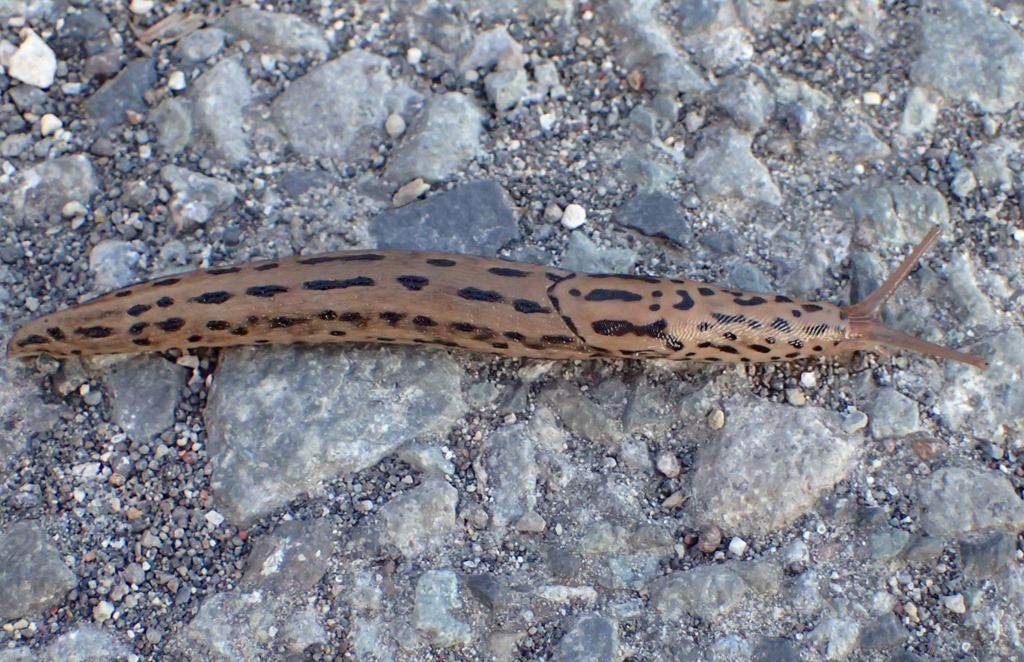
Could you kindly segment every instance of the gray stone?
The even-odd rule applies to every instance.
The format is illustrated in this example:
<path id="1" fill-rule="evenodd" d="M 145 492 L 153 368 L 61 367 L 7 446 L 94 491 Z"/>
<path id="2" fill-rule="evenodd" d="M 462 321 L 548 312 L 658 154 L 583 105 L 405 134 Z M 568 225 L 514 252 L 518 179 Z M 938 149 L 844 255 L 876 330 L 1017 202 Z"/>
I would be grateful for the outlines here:
<path id="1" fill-rule="evenodd" d="M 908 92 L 904 109 L 901 119 L 899 130 L 905 135 L 911 136 L 932 130 L 938 117 L 939 107 L 932 98 L 932 94 L 925 88 L 915 86 Z"/>
<path id="2" fill-rule="evenodd" d="M 416 585 L 414 608 L 414 626 L 426 635 L 434 646 L 456 646 L 469 644 L 473 632 L 469 625 L 456 619 L 452 613 L 461 608 L 458 577 L 451 570 L 432 570 L 422 574 Z"/>
<path id="3" fill-rule="evenodd" d="M 856 649 L 860 636 L 860 626 L 856 621 L 848 618 L 832 617 L 820 622 L 811 633 L 812 639 L 828 660 L 842 660 L 846 658 Z"/>
<path id="4" fill-rule="evenodd" d="M 883 615 L 864 625 L 861 630 L 858 642 L 860 648 L 870 651 L 890 649 L 902 645 L 910 634 L 895 614 L 889 613 Z"/>
<path id="5" fill-rule="evenodd" d="M 157 83 L 158 77 L 155 62 L 152 58 L 142 58 L 130 62 L 112 79 L 108 81 L 83 104 L 84 112 L 102 129 L 110 129 L 127 122 L 126 112 L 131 111 L 144 115 L 149 110 L 144 95 Z"/>
<path id="6" fill-rule="evenodd" d="M 767 168 L 751 154 L 751 137 L 730 128 L 707 132 L 695 156 L 685 168 L 694 182 L 701 197 L 706 200 L 724 201 L 730 200 L 778 207 L 782 201 L 782 195 Z"/>
<path id="7" fill-rule="evenodd" d="M 514 522 L 536 507 L 538 470 L 532 440 L 526 426 L 519 424 L 500 428 L 486 439 L 484 450 L 488 482 L 491 488 L 491 520 L 495 527 L 504 527 Z"/>
<path id="8" fill-rule="evenodd" d="M 514 68 L 495 71 L 487 75 L 484 80 L 485 89 L 489 102 L 500 112 L 510 110 L 520 103 L 530 92 L 529 80 L 524 68 Z"/>
<path id="9" fill-rule="evenodd" d="M 212 482 L 221 512 L 235 523 L 248 523 L 318 485 L 321 480 L 368 467 L 413 438 L 427 438 L 446 432 L 464 408 L 460 392 L 461 370 L 447 353 L 404 348 L 340 351 L 336 348 L 297 349 L 287 347 L 258 350 L 244 349 L 222 354 L 205 414 L 214 469 Z"/>
<path id="10" fill-rule="evenodd" d="M 58 420 L 59 410 L 56 406 L 44 403 L 35 380 L 26 379 L 24 369 L 17 362 L 4 358 L 0 362 L 0 467 L 5 467 L 15 455 L 23 450 L 31 439 L 41 433 L 48 432 Z M 0 337 L 4 347 L 9 336 L 8 329 L 0 326 Z"/>
<path id="11" fill-rule="evenodd" d="M 747 262 L 743 262 L 730 267 L 728 278 L 728 282 L 734 287 L 743 290 L 755 292 L 767 292 L 773 289 L 772 284 L 768 277 L 757 267 Z"/>
<path id="12" fill-rule="evenodd" d="M 33 21 L 54 17 L 56 10 L 65 11 L 63 3 L 58 3 L 51 0 L 0 0 L 0 18 L 5 22 L 14 17 L 23 17 Z"/>
<path id="13" fill-rule="evenodd" d="M 842 431 L 841 416 L 808 407 L 797 408 L 760 401 L 747 401 L 735 396 L 726 403 L 727 421 L 725 427 L 699 450 L 692 473 L 693 497 L 690 507 L 698 521 L 714 523 L 723 528 L 763 535 L 788 525 L 811 509 L 818 498 L 851 472 L 862 448 L 862 438 Z"/>
<path id="14" fill-rule="evenodd" d="M 892 388 L 884 388 L 877 391 L 867 411 L 870 417 L 871 434 L 875 439 L 880 439 L 906 436 L 919 429 L 920 425 L 917 404 L 914 400 L 900 393 Z"/>
<path id="15" fill-rule="evenodd" d="M 458 491 L 442 479 L 428 477 L 418 486 L 396 497 L 380 508 L 377 518 L 369 525 L 376 530 L 381 541 L 395 546 L 401 554 L 417 558 L 434 551 L 456 532 L 456 510 L 458 503 Z"/>
<path id="16" fill-rule="evenodd" d="M 243 123 L 244 111 L 252 99 L 252 90 L 245 68 L 236 59 L 224 59 L 198 78 L 191 86 L 189 97 L 193 104 L 193 120 L 196 127 L 209 141 L 208 151 L 210 156 L 228 165 L 239 165 L 250 160 L 249 136 Z"/>
<path id="17" fill-rule="evenodd" d="M 56 604 L 64 604 L 65 595 L 77 585 L 78 581 L 74 573 L 65 565 L 61 554 L 48 534 L 35 521 L 20 521 L 6 525 L 0 532 L 0 620 L 9 621 L 22 617 L 37 619 L 45 607 Z"/>
<path id="18" fill-rule="evenodd" d="M 419 177 L 429 182 L 437 182 L 448 178 L 465 166 L 480 147 L 483 113 L 469 98 L 457 92 L 452 92 L 430 98 L 413 124 L 411 129 L 389 157 L 385 176 L 393 182 L 404 183 Z"/>
<path id="19" fill-rule="evenodd" d="M 0 144 L 0 156 L 7 158 L 15 158 L 20 156 L 35 144 L 35 139 L 30 133 L 13 133 L 4 137 Z"/>
<path id="20" fill-rule="evenodd" d="M 887 528 L 871 534 L 869 538 L 869 547 L 872 558 L 882 560 L 893 558 L 901 554 L 910 540 L 910 533 L 900 529 Z"/>
<path id="21" fill-rule="evenodd" d="M 271 532 L 257 539 L 247 559 L 247 567 L 241 586 L 246 590 L 257 589 L 282 598 L 301 598 L 309 593 L 319 582 L 328 569 L 328 564 L 332 551 L 332 528 L 329 518 L 303 521 L 290 521 L 281 523 Z"/>
<path id="22" fill-rule="evenodd" d="M 1014 180 L 1014 174 L 1008 164 L 1008 160 L 1020 152 L 1021 144 L 1016 141 L 1011 141 L 1005 138 L 1001 138 L 978 149 L 971 169 L 979 184 L 987 188 L 1005 191 L 1012 187 Z"/>
<path id="23" fill-rule="evenodd" d="M 925 531 L 933 537 L 948 539 L 972 532 L 993 529 L 1015 532 L 1024 529 L 1024 503 L 1007 478 L 990 471 L 961 468 L 942 468 L 925 481 L 919 483 L 919 501 L 922 511 L 921 524 Z"/>
<path id="24" fill-rule="evenodd" d="M 703 77 L 691 62 L 688 54 L 677 45 L 677 37 L 663 19 L 660 3 L 653 0 L 615 0 L 607 4 L 607 9 L 614 31 L 609 41 L 616 46 L 619 64 L 628 69 L 640 68 L 645 72 L 645 89 L 673 94 L 688 93 L 694 94 L 704 92 L 708 86 Z"/>
<path id="25" fill-rule="evenodd" d="M 102 377 L 110 392 L 113 420 L 135 443 L 144 443 L 173 426 L 175 419 L 174 414 L 181 397 L 181 392 L 191 371 L 187 368 L 175 364 L 157 355 L 145 354 L 128 357 L 117 357 L 103 356 L 90 359 L 91 365 Z"/>
<path id="26" fill-rule="evenodd" d="M 173 51 L 173 55 L 180 60 L 193 63 L 205 61 L 217 55 L 224 47 L 227 35 L 225 31 L 218 28 L 205 28 L 193 32 L 185 36 L 178 42 Z"/>
<path id="27" fill-rule="evenodd" d="M 174 193 L 168 205 L 177 232 L 181 233 L 190 232 L 205 224 L 212 218 L 228 209 L 237 197 L 237 188 L 233 184 L 174 165 L 166 165 L 160 170 L 161 179 Z"/>
<path id="28" fill-rule="evenodd" d="M 376 217 L 370 227 L 370 232 L 381 249 L 411 249 L 448 251 L 484 255 L 493 255 L 509 242 L 519 238 L 520 232 L 511 211 L 511 205 L 506 193 L 492 180 L 465 183 L 451 190 L 401 208 L 385 211 Z"/>
<path id="29" fill-rule="evenodd" d="M 677 621 L 686 617 L 693 617 L 705 620 L 721 618 L 735 610 L 751 590 L 747 583 L 734 569 L 735 563 L 697 566 L 689 570 L 675 572 L 654 582 L 650 588 L 652 604 L 666 620 Z"/>
<path id="30" fill-rule="evenodd" d="M 991 364 L 984 374 L 969 366 L 950 364 L 946 366 L 946 379 L 938 407 L 942 421 L 954 431 L 994 442 L 1000 442 L 1013 435 L 1008 430 L 1019 429 L 1024 420 L 1024 336 L 1019 329 L 1012 329 L 973 345 L 971 353 L 988 358 Z"/>
<path id="31" fill-rule="evenodd" d="M 722 0 L 682 0 L 675 7 L 671 17 L 674 24 L 682 34 L 688 35 L 704 31 L 712 26 L 719 14 L 722 4 Z"/>
<path id="32" fill-rule="evenodd" d="M 70 201 L 80 202 L 87 207 L 92 197 L 98 190 L 98 182 L 91 160 L 82 153 L 50 159 L 24 170 L 11 195 L 13 214 L 3 216 L 4 222 L 17 224 L 32 229 L 51 227 L 61 223 L 61 208 Z"/>
<path id="33" fill-rule="evenodd" d="M 473 35 L 472 49 L 459 62 L 460 74 L 474 68 L 484 71 L 494 68 L 503 54 L 507 52 L 523 53 L 521 45 L 515 41 L 504 26 L 499 26 L 491 29 L 478 32 Z"/>
<path id="34" fill-rule="evenodd" d="M 998 531 L 980 536 L 973 536 L 959 542 L 960 558 L 965 576 L 974 581 L 984 581 L 992 578 L 1014 562 L 1016 555 L 1016 531 Z"/>
<path id="35" fill-rule="evenodd" d="M 618 419 L 607 402 L 600 404 L 586 397 L 577 386 L 563 380 L 557 380 L 544 390 L 540 397 L 541 401 L 551 408 L 569 431 L 585 440 L 600 446 L 617 446 L 625 437 Z"/>
<path id="36" fill-rule="evenodd" d="M 138 280 L 136 269 L 141 257 L 137 250 L 128 242 L 116 240 L 103 240 L 95 245 L 89 253 L 89 263 L 90 269 L 94 275 L 94 286 L 97 291 L 104 292 L 128 285 Z"/>
<path id="37" fill-rule="evenodd" d="M 765 125 L 774 111 L 774 99 L 768 88 L 760 78 L 753 74 L 749 74 L 742 76 L 730 76 L 722 80 L 710 93 L 710 100 L 719 109 L 731 118 L 737 127 L 745 131 L 756 131 Z"/>
<path id="38" fill-rule="evenodd" d="M 854 243 L 876 253 L 880 242 L 898 244 L 915 243 L 921 239 L 934 224 L 948 231 L 951 227 L 947 205 L 942 195 L 932 187 L 924 185 L 866 185 L 849 190 L 842 194 L 834 208 L 839 219 L 854 226 Z"/>
<path id="39" fill-rule="evenodd" d="M 191 143 L 193 127 L 191 112 L 182 99 L 175 97 L 167 97 L 157 106 L 150 115 L 150 122 L 156 127 L 157 137 L 157 143 L 166 151 L 171 154 L 179 154 Z"/>
<path id="40" fill-rule="evenodd" d="M 663 193 L 645 193 L 637 196 L 623 204 L 614 212 L 613 219 L 619 225 L 637 230 L 648 236 L 658 236 L 666 238 L 680 245 L 688 245 L 692 240 L 693 234 L 690 228 L 691 221 L 672 197 Z"/>
<path id="41" fill-rule="evenodd" d="M 834 154 L 851 163 L 860 163 L 884 158 L 890 154 L 891 148 L 878 137 L 866 121 L 859 120 L 854 118 L 844 116 L 838 118 L 819 135 L 818 145 L 821 150 L 829 154 Z"/>
<path id="42" fill-rule="evenodd" d="M 985 112 L 1000 113 L 1007 112 L 1024 99 L 1024 40 L 1010 25 L 989 13 L 988 5 L 978 0 L 927 0 L 921 7 L 921 54 L 911 67 L 911 80 L 916 84 L 934 88 L 947 97 L 976 104 Z"/>
<path id="43" fill-rule="evenodd" d="M 30 662 L 36 660 L 47 662 L 89 662 L 99 660 L 117 660 L 130 659 L 132 655 L 129 650 L 109 633 L 92 625 L 84 624 L 60 636 L 42 650 L 33 651 L 26 646 L 24 649 L 7 649 L 0 652 L 0 662 Z"/>
<path id="44" fill-rule="evenodd" d="M 296 56 L 304 54 L 326 54 L 329 50 L 329 45 L 320 28 L 297 15 L 284 12 L 271 12 L 243 7 L 233 7 L 218 23 L 228 33 L 247 40 L 259 51 L 283 54 L 289 56 Z"/>
<path id="45" fill-rule="evenodd" d="M 391 112 L 402 114 L 409 105 L 419 102 L 421 97 L 404 82 L 393 80 L 388 73 L 388 61 L 383 57 L 360 50 L 352 50 L 315 68 L 292 83 L 272 104 L 273 121 L 287 137 L 292 147 L 302 156 L 324 156 L 344 162 L 365 160 L 370 146 L 384 139 L 384 122 Z"/>
<path id="46" fill-rule="evenodd" d="M 570 235 L 566 251 L 559 263 L 562 268 L 572 271 L 587 273 L 630 273 L 634 270 L 637 259 L 637 253 L 631 249 L 623 248 L 601 248 L 581 232 L 575 232 Z"/>
<path id="47" fill-rule="evenodd" d="M 617 624 L 612 620 L 596 614 L 585 614 L 580 616 L 558 643 L 552 659 L 561 662 L 573 662 L 579 660 L 586 660 L 594 662 L 612 662 L 619 659 L 617 654 L 618 642 Z"/>

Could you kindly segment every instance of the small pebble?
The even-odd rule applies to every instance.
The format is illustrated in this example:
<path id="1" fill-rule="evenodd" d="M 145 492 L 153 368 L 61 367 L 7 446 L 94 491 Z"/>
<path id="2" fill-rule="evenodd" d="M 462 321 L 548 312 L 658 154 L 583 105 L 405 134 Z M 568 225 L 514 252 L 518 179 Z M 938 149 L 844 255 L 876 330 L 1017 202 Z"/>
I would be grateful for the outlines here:
<path id="1" fill-rule="evenodd" d="M 570 230 L 575 229 L 583 225 L 586 221 L 586 211 L 580 204 L 572 203 L 566 207 L 561 218 L 561 222 L 563 226 Z"/>
<path id="2" fill-rule="evenodd" d="M 75 199 L 64 204 L 61 209 L 62 217 L 71 219 L 84 217 L 86 215 L 87 211 L 84 205 Z"/>
<path id="3" fill-rule="evenodd" d="M 802 373 L 800 380 L 801 385 L 805 388 L 815 388 L 817 385 L 816 373 L 809 371 Z"/>
<path id="4" fill-rule="evenodd" d="M 7 68 L 7 72 L 12 78 L 33 86 L 45 89 L 52 85 L 55 78 L 57 66 L 57 59 L 55 53 L 49 46 L 37 33 L 30 29 L 22 31 L 22 43 L 10 57 Z"/>
<path id="5" fill-rule="evenodd" d="M 713 553 L 718 547 L 721 542 L 722 538 L 721 530 L 716 526 L 710 525 L 701 529 L 697 546 L 700 551 L 704 553 Z"/>
<path id="6" fill-rule="evenodd" d="M 102 623 L 109 619 L 114 614 L 114 605 L 106 601 L 101 601 L 93 608 L 93 615 L 95 622 Z"/>
<path id="7" fill-rule="evenodd" d="M 944 607 L 952 613 L 961 614 L 966 613 L 967 609 L 963 595 L 959 593 L 956 594 L 942 597 L 941 601 Z"/>
<path id="8" fill-rule="evenodd" d="M 728 549 L 731 554 L 736 557 L 742 557 L 748 546 L 744 540 L 738 537 L 733 537 L 728 545 Z"/>
<path id="9" fill-rule="evenodd" d="M 130 0 L 129 8 L 132 13 L 136 15 L 144 15 L 150 13 L 154 7 L 155 3 L 154 0 Z"/>
<path id="10" fill-rule="evenodd" d="M 420 48 L 416 47 L 412 47 L 407 50 L 407 62 L 412 65 L 419 64 L 422 60 L 423 56 L 423 52 Z"/>
<path id="11" fill-rule="evenodd" d="M 656 462 L 657 469 L 664 475 L 670 478 L 677 477 L 681 472 L 681 463 L 674 453 L 663 451 L 658 454 Z"/>
<path id="12" fill-rule="evenodd" d="M 882 103 L 882 99 L 881 95 L 877 92 L 873 91 L 869 91 L 863 94 L 863 101 L 865 105 L 870 106 L 877 106 Z"/>
<path id="13" fill-rule="evenodd" d="M 52 135 L 63 128 L 63 123 L 58 117 L 50 113 L 46 113 L 39 119 L 40 134 L 43 136 L 48 136 Z"/>
<path id="14" fill-rule="evenodd" d="M 561 207 L 554 203 L 549 203 L 545 208 L 543 216 L 544 221 L 552 223 L 559 221 L 563 215 L 563 211 Z"/>
<path id="15" fill-rule="evenodd" d="M 215 528 L 219 526 L 223 523 L 225 518 L 217 510 L 212 510 L 206 513 L 205 518 L 210 525 Z"/>
<path id="16" fill-rule="evenodd" d="M 719 430 L 724 427 L 726 420 L 725 413 L 720 409 L 715 409 L 707 416 L 707 424 L 711 430 Z"/>
<path id="17" fill-rule="evenodd" d="M 187 81 L 185 75 L 182 71 L 176 70 L 171 73 L 168 77 L 167 84 L 168 88 L 174 91 L 180 91 L 185 89 L 187 85 Z"/>
<path id="18" fill-rule="evenodd" d="M 848 433 L 852 433 L 866 428 L 869 422 L 869 418 L 865 413 L 858 410 L 851 410 L 844 419 L 843 426 L 844 431 Z"/>
<path id="19" fill-rule="evenodd" d="M 785 390 L 788 402 L 795 406 L 803 406 L 806 402 L 806 396 L 799 388 L 789 388 Z"/>
<path id="20" fill-rule="evenodd" d="M 392 199 L 393 206 L 400 207 L 408 204 L 430 189 L 430 186 L 421 178 L 416 178 L 398 189 Z"/>
<path id="21" fill-rule="evenodd" d="M 387 118 L 385 122 L 385 130 L 389 137 L 396 138 L 404 134 L 407 127 L 405 120 L 397 113 L 391 113 Z"/>

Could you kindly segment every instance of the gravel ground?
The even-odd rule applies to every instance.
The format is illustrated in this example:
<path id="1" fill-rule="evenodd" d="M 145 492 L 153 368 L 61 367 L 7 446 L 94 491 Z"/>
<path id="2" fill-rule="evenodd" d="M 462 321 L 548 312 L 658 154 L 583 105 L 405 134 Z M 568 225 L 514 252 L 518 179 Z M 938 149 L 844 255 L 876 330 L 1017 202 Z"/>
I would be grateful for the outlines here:
<path id="1" fill-rule="evenodd" d="M 1018 2 L 958 0 L 744 3 L 725 0 L 368 2 L 190 3 L 0 0 L 0 224 L 0 337 L 29 318 L 146 277 L 264 257 L 361 247 L 427 248 L 493 255 L 583 270 L 689 276 L 739 287 L 840 302 L 863 297 L 935 222 L 945 236 L 887 308 L 892 326 L 990 358 L 988 372 L 910 354 L 739 368 L 653 362 L 540 362 L 410 348 L 349 347 L 242 349 L 62 362 L 0 362 L 0 659 L 845 660 L 1024 659 L 1024 465 L 1024 348 L 1021 203 L 1024 82 L 1024 10 Z"/>

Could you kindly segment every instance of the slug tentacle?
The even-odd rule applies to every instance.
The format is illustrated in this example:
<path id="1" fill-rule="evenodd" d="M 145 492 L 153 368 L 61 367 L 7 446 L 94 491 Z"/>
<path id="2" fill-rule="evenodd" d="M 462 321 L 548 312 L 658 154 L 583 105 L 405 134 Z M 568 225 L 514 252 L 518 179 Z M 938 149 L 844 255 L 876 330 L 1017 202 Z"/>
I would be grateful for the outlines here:
<path id="1" fill-rule="evenodd" d="M 474 256 L 418 251 L 353 251 L 275 259 L 164 277 L 132 285 L 30 322 L 16 331 L 8 345 L 8 357 L 48 353 L 57 357 L 260 344 L 347 342 L 419 344 L 542 359 L 653 358 L 742 363 L 792 360 L 892 345 L 984 367 L 985 361 L 891 330 L 877 321 L 877 313 L 938 233 L 934 229 L 880 289 L 856 306 L 844 307 L 774 294 L 733 290 L 690 280 L 624 275 L 579 274 L 559 269 Z"/>
<path id="2" fill-rule="evenodd" d="M 848 317 L 849 324 L 847 333 L 848 343 L 851 349 L 877 350 L 879 346 L 892 347 L 911 350 L 939 358 L 961 362 L 983 369 L 987 368 L 988 363 L 985 359 L 932 343 L 884 325 L 878 318 L 884 305 L 892 296 L 900 284 L 904 282 L 923 255 L 937 239 L 941 228 L 937 225 L 932 227 L 922 240 L 878 288 L 861 302 L 842 308 Z"/>

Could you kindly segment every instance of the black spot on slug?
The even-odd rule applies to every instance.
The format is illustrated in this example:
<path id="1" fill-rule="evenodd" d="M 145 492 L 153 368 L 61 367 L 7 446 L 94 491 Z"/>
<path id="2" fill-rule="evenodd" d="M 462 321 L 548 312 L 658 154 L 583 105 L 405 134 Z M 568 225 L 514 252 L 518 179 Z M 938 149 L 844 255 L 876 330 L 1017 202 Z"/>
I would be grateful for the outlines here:
<path id="1" fill-rule="evenodd" d="M 338 315 L 335 311 L 326 309 L 319 312 L 317 316 L 324 321 L 332 321 L 338 319 Z"/>
<path id="2" fill-rule="evenodd" d="M 140 346 L 148 346 L 152 343 L 149 339 L 141 338 L 137 338 L 132 340 L 133 344 Z"/>
<path id="3" fill-rule="evenodd" d="M 516 299 L 513 303 L 514 309 L 518 312 L 526 314 L 539 313 L 551 313 L 550 309 L 534 301 L 525 299 Z"/>
<path id="4" fill-rule="evenodd" d="M 165 296 L 166 297 L 162 297 L 156 301 L 156 305 L 161 308 L 166 308 L 171 306 L 175 303 L 173 298 Z"/>
<path id="5" fill-rule="evenodd" d="M 763 297 L 757 296 L 752 296 L 746 299 L 738 297 L 733 300 L 737 305 L 746 306 L 753 306 L 760 305 L 766 303 L 766 301 Z"/>
<path id="6" fill-rule="evenodd" d="M 775 297 L 775 301 L 779 303 L 790 303 L 793 301 L 791 298 L 781 295 L 776 295 Z"/>
<path id="7" fill-rule="evenodd" d="M 144 304 L 136 304 L 127 309 L 126 313 L 131 316 L 137 317 L 146 312 L 152 308 L 152 306 Z"/>
<path id="8" fill-rule="evenodd" d="M 705 349 L 713 346 L 713 343 L 712 343 L 708 341 L 703 341 L 698 344 L 697 347 L 701 349 Z"/>
<path id="9" fill-rule="evenodd" d="M 190 301 L 201 304 L 220 304 L 225 302 L 233 296 L 229 292 L 223 291 L 215 291 L 213 292 L 207 292 L 195 297 L 191 298 Z"/>
<path id="10" fill-rule="evenodd" d="M 48 344 L 51 340 L 41 335 L 32 334 L 17 342 L 17 346 L 22 347 L 40 344 Z"/>
<path id="11" fill-rule="evenodd" d="M 155 323 L 155 326 L 165 332 L 171 332 L 179 330 L 185 325 L 185 319 L 174 317 Z"/>
<path id="12" fill-rule="evenodd" d="M 263 264 L 255 267 L 255 271 L 265 271 L 275 269 L 279 267 L 279 263 L 269 263 Z"/>
<path id="13" fill-rule="evenodd" d="M 800 357 L 800 353 L 798 352 L 794 352 L 784 355 L 789 359 L 794 359 Z"/>
<path id="14" fill-rule="evenodd" d="M 308 318 L 300 318 L 284 316 L 278 316 L 270 319 L 269 324 L 270 328 L 288 328 L 308 321 Z"/>
<path id="15" fill-rule="evenodd" d="M 583 299 L 587 301 L 616 301 L 633 302 L 642 300 L 642 295 L 625 290 L 617 289 L 609 289 L 600 288 L 589 291 Z"/>
<path id="16" fill-rule="evenodd" d="M 152 283 L 150 287 L 161 287 L 170 286 L 180 282 L 180 278 L 167 278 Z"/>
<path id="17" fill-rule="evenodd" d="M 355 312 L 345 312 L 340 314 L 338 318 L 340 321 L 352 323 L 359 325 L 364 325 L 369 321 L 361 313 Z"/>
<path id="18" fill-rule="evenodd" d="M 794 309 L 791 312 L 793 316 L 793 317 L 798 318 L 802 317 L 802 313 L 800 310 Z"/>
<path id="19" fill-rule="evenodd" d="M 130 296 L 133 292 L 130 290 L 123 290 L 114 293 L 114 297 L 119 298 Z"/>
<path id="20" fill-rule="evenodd" d="M 432 258 L 425 261 L 432 266 L 443 267 L 454 267 L 457 263 L 455 260 L 443 258 Z"/>
<path id="21" fill-rule="evenodd" d="M 211 320 L 205 323 L 206 328 L 216 331 L 220 331 L 228 329 L 231 325 L 230 323 L 224 320 Z"/>
<path id="22" fill-rule="evenodd" d="M 324 291 L 336 289 L 345 289 L 351 287 L 371 286 L 375 285 L 375 281 L 371 278 L 362 276 L 342 280 L 324 279 L 307 281 L 303 283 L 303 289 L 315 291 Z"/>
<path id="23" fill-rule="evenodd" d="M 601 335 L 612 336 L 620 336 L 631 334 L 650 337 L 661 338 L 667 326 L 666 320 L 662 319 L 645 325 L 636 325 L 626 320 L 599 320 L 591 324 L 595 332 Z"/>
<path id="24" fill-rule="evenodd" d="M 661 306 L 659 305 L 661 304 L 652 304 L 649 306 L 649 310 L 655 312 L 660 311 Z"/>
<path id="25" fill-rule="evenodd" d="M 235 273 L 242 271 L 237 267 L 226 267 L 224 268 L 218 268 L 208 269 L 206 273 L 213 275 L 221 275 Z"/>
<path id="26" fill-rule="evenodd" d="M 113 332 L 113 329 L 109 327 L 99 326 L 93 326 L 89 327 L 80 327 L 75 329 L 75 333 L 81 336 L 91 338 L 102 338 L 110 336 Z"/>
<path id="27" fill-rule="evenodd" d="M 230 331 L 231 335 L 239 336 L 243 336 L 247 335 L 249 331 L 246 327 L 237 327 Z"/>
<path id="28" fill-rule="evenodd" d="M 407 289 L 414 291 L 418 291 L 429 284 L 429 279 L 425 277 L 416 275 L 402 275 L 397 278 L 397 282 Z"/>
<path id="29" fill-rule="evenodd" d="M 711 329 L 714 325 L 708 322 L 704 321 L 698 324 L 698 332 L 705 332 Z"/>
<path id="30" fill-rule="evenodd" d="M 749 348 L 757 352 L 762 353 L 770 353 L 770 348 L 762 345 L 757 344 L 749 345 Z"/>
<path id="31" fill-rule="evenodd" d="M 129 335 L 138 335 L 142 333 L 144 329 L 150 325 L 147 323 L 142 322 L 132 325 L 129 329 Z"/>
<path id="32" fill-rule="evenodd" d="M 487 302 L 494 303 L 504 301 L 503 297 L 499 292 L 479 289 L 474 287 L 467 287 L 458 291 L 458 295 L 462 298 L 473 301 Z"/>
<path id="33" fill-rule="evenodd" d="M 330 335 L 336 337 L 342 337 L 347 335 L 347 332 L 340 330 L 332 330 L 331 332 L 330 330 Z"/>
<path id="34" fill-rule="evenodd" d="M 681 297 L 680 302 L 674 304 L 673 308 L 680 310 L 688 310 L 694 307 L 695 304 L 693 299 L 689 293 L 685 290 L 680 289 L 675 292 Z"/>
<path id="35" fill-rule="evenodd" d="M 560 335 L 545 335 L 540 338 L 544 342 L 554 344 L 572 344 L 574 341 L 574 339 L 568 336 Z"/>
<path id="36" fill-rule="evenodd" d="M 732 355 L 739 354 L 739 351 L 735 347 L 728 345 L 720 345 L 715 348 L 723 353 Z"/>
<path id="37" fill-rule="evenodd" d="M 527 277 L 531 273 L 519 269 L 504 267 L 493 267 L 488 269 L 489 272 L 495 275 L 504 277 L 519 278 Z"/>
<path id="38" fill-rule="evenodd" d="M 789 341 L 789 344 L 795 348 L 800 349 L 804 347 L 804 343 L 802 340 L 798 339 L 793 339 Z"/>
<path id="39" fill-rule="evenodd" d="M 552 282 L 556 283 L 575 277 L 575 274 L 573 274 L 566 276 L 551 272 L 546 272 L 545 277 Z"/>
<path id="40" fill-rule="evenodd" d="M 570 295 L 576 297 L 580 296 L 581 295 L 581 291 L 577 288 L 573 288 L 569 290 Z"/>
<path id="41" fill-rule="evenodd" d="M 298 260 L 297 263 L 305 265 L 314 265 L 333 262 L 370 261 L 377 261 L 384 260 L 385 256 L 377 254 L 357 254 L 355 255 L 337 255 L 315 256 Z"/>
<path id="42" fill-rule="evenodd" d="M 379 318 L 387 322 L 390 326 L 395 327 L 400 321 L 406 317 L 406 315 L 402 313 L 391 311 L 386 311 L 378 314 Z"/>
<path id="43" fill-rule="evenodd" d="M 196 343 L 201 341 L 203 336 L 199 335 L 192 335 L 187 338 L 188 342 L 192 343 Z"/>
<path id="44" fill-rule="evenodd" d="M 732 341 L 736 341 L 737 337 L 735 333 L 729 332 L 727 332 L 722 335 L 726 338 L 726 339 Z"/>
<path id="45" fill-rule="evenodd" d="M 269 298 L 279 294 L 288 292 L 288 288 L 280 285 L 261 285 L 259 286 L 253 286 L 246 289 L 246 294 L 252 296 L 264 298 Z"/>
<path id="46" fill-rule="evenodd" d="M 809 313 L 820 312 L 823 308 L 822 306 L 815 304 L 802 304 L 802 309 Z"/>
<path id="47" fill-rule="evenodd" d="M 699 287 L 697 292 L 703 296 L 712 296 L 716 294 L 715 290 L 709 287 Z"/>
<path id="48" fill-rule="evenodd" d="M 507 331 L 502 334 L 506 337 L 512 340 L 521 342 L 525 339 L 524 335 L 518 332 L 511 331 Z"/>
<path id="49" fill-rule="evenodd" d="M 817 324 L 819 325 L 810 326 L 806 327 L 805 331 L 809 335 L 815 336 L 824 334 L 828 329 L 828 324 Z"/>
<path id="50" fill-rule="evenodd" d="M 501 342 L 494 342 L 496 343 L 491 343 L 492 347 L 496 348 L 497 349 L 508 349 L 509 345 L 507 343 Z"/>
<path id="51" fill-rule="evenodd" d="M 54 339 L 60 341 L 65 340 L 66 336 L 64 332 L 58 327 L 51 327 L 47 329 L 47 333 Z"/>
<path id="52" fill-rule="evenodd" d="M 431 318 L 427 316 L 420 315 L 413 318 L 413 324 L 417 326 L 426 327 L 430 327 L 437 326 L 437 322 Z"/>
<path id="53" fill-rule="evenodd" d="M 452 322 L 449 327 L 456 331 L 467 333 L 475 331 L 477 328 L 474 324 L 467 322 Z"/>
<path id="54" fill-rule="evenodd" d="M 817 352 L 821 352 L 823 351 L 823 347 L 820 345 L 816 345 L 813 347 L 813 351 Z"/>

